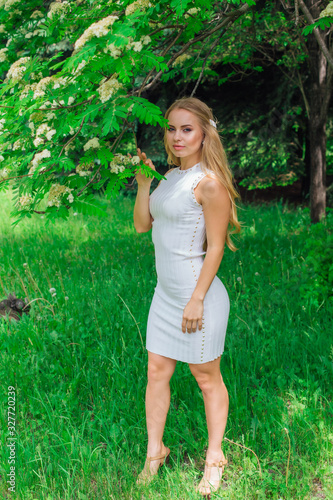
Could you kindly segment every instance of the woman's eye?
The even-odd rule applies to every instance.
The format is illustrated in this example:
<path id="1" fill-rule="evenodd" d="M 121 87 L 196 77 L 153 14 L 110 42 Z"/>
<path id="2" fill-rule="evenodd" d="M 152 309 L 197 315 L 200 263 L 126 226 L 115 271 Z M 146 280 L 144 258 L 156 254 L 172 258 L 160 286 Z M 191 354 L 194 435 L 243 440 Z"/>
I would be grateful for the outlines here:
<path id="1" fill-rule="evenodd" d="M 192 129 L 187 128 L 183 130 L 186 132 L 191 132 Z"/>

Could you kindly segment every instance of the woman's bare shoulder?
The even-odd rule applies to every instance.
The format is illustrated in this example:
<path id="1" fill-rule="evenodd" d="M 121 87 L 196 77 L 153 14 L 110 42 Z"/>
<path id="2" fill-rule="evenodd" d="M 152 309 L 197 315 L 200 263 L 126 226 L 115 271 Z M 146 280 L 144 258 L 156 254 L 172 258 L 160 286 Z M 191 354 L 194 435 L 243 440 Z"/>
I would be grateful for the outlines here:
<path id="1" fill-rule="evenodd" d="M 230 200 L 228 191 L 226 187 L 225 187 L 214 173 L 209 173 L 202 179 L 198 186 L 198 198 L 200 199 L 200 203 L 211 200 L 218 197 L 219 198 L 225 200 L 225 202 L 229 204 Z"/>

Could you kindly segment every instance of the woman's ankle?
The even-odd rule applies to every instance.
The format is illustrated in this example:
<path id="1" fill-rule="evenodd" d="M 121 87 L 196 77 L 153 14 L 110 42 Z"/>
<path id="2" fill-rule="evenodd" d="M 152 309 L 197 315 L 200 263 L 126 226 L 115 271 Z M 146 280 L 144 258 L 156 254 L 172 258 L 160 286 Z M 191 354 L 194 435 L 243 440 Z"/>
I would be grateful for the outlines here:
<path id="1" fill-rule="evenodd" d="M 148 443 L 147 450 L 147 457 L 152 457 L 159 456 L 163 455 L 166 451 L 166 448 L 163 442 L 159 442 L 161 443 Z"/>
<path id="2" fill-rule="evenodd" d="M 224 453 L 223 452 L 221 448 L 216 448 L 218 449 L 208 449 L 206 455 L 206 461 L 209 462 L 218 462 L 225 459 Z"/>

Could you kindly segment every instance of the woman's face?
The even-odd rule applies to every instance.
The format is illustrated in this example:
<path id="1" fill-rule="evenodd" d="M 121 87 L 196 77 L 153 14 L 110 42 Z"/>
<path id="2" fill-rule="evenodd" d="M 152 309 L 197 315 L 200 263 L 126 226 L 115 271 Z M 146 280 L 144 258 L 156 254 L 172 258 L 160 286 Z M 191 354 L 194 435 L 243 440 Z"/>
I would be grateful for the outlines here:
<path id="1" fill-rule="evenodd" d="M 188 168 L 193 164 L 200 162 L 201 156 L 202 142 L 204 138 L 203 132 L 200 126 L 198 118 L 191 112 L 187 110 L 176 108 L 170 112 L 168 119 L 169 119 L 169 128 L 166 132 L 167 144 L 173 154 L 177 157 L 181 159 L 181 164 Z"/>

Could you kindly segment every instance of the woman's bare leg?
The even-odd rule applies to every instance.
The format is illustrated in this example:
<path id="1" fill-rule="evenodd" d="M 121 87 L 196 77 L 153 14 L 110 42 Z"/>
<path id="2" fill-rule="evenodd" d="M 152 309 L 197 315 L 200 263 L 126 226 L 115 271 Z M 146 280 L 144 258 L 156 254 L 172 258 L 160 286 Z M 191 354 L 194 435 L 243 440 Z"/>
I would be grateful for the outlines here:
<path id="1" fill-rule="evenodd" d="M 221 448 L 227 421 L 229 404 L 228 392 L 222 378 L 220 370 L 220 358 L 207 363 L 199 364 L 190 364 L 189 367 L 203 393 L 208 431 L 209 442 L 206 457 L 206 461 L 216 463 L 225 458 Z M 217 468 L 211 470 L 211 480 L 219 480 L 220 472 Z"/>
<path id="2" fill-rule="evenodd" d="M 150 457 L 160 456 L 166 453 L 166 448 L 163 443 L 163 436 L 166 419 L 170 404 L 170 387 L 169 383 L 176 366 L 176 360 L 155 354 L 148 351 L 148 380 L 146 392 L 146 417 L 148 436 L 147 456 Z M 153 474 L 159 468 L 159 462 L 151 462 L 150 469 Z"/>

